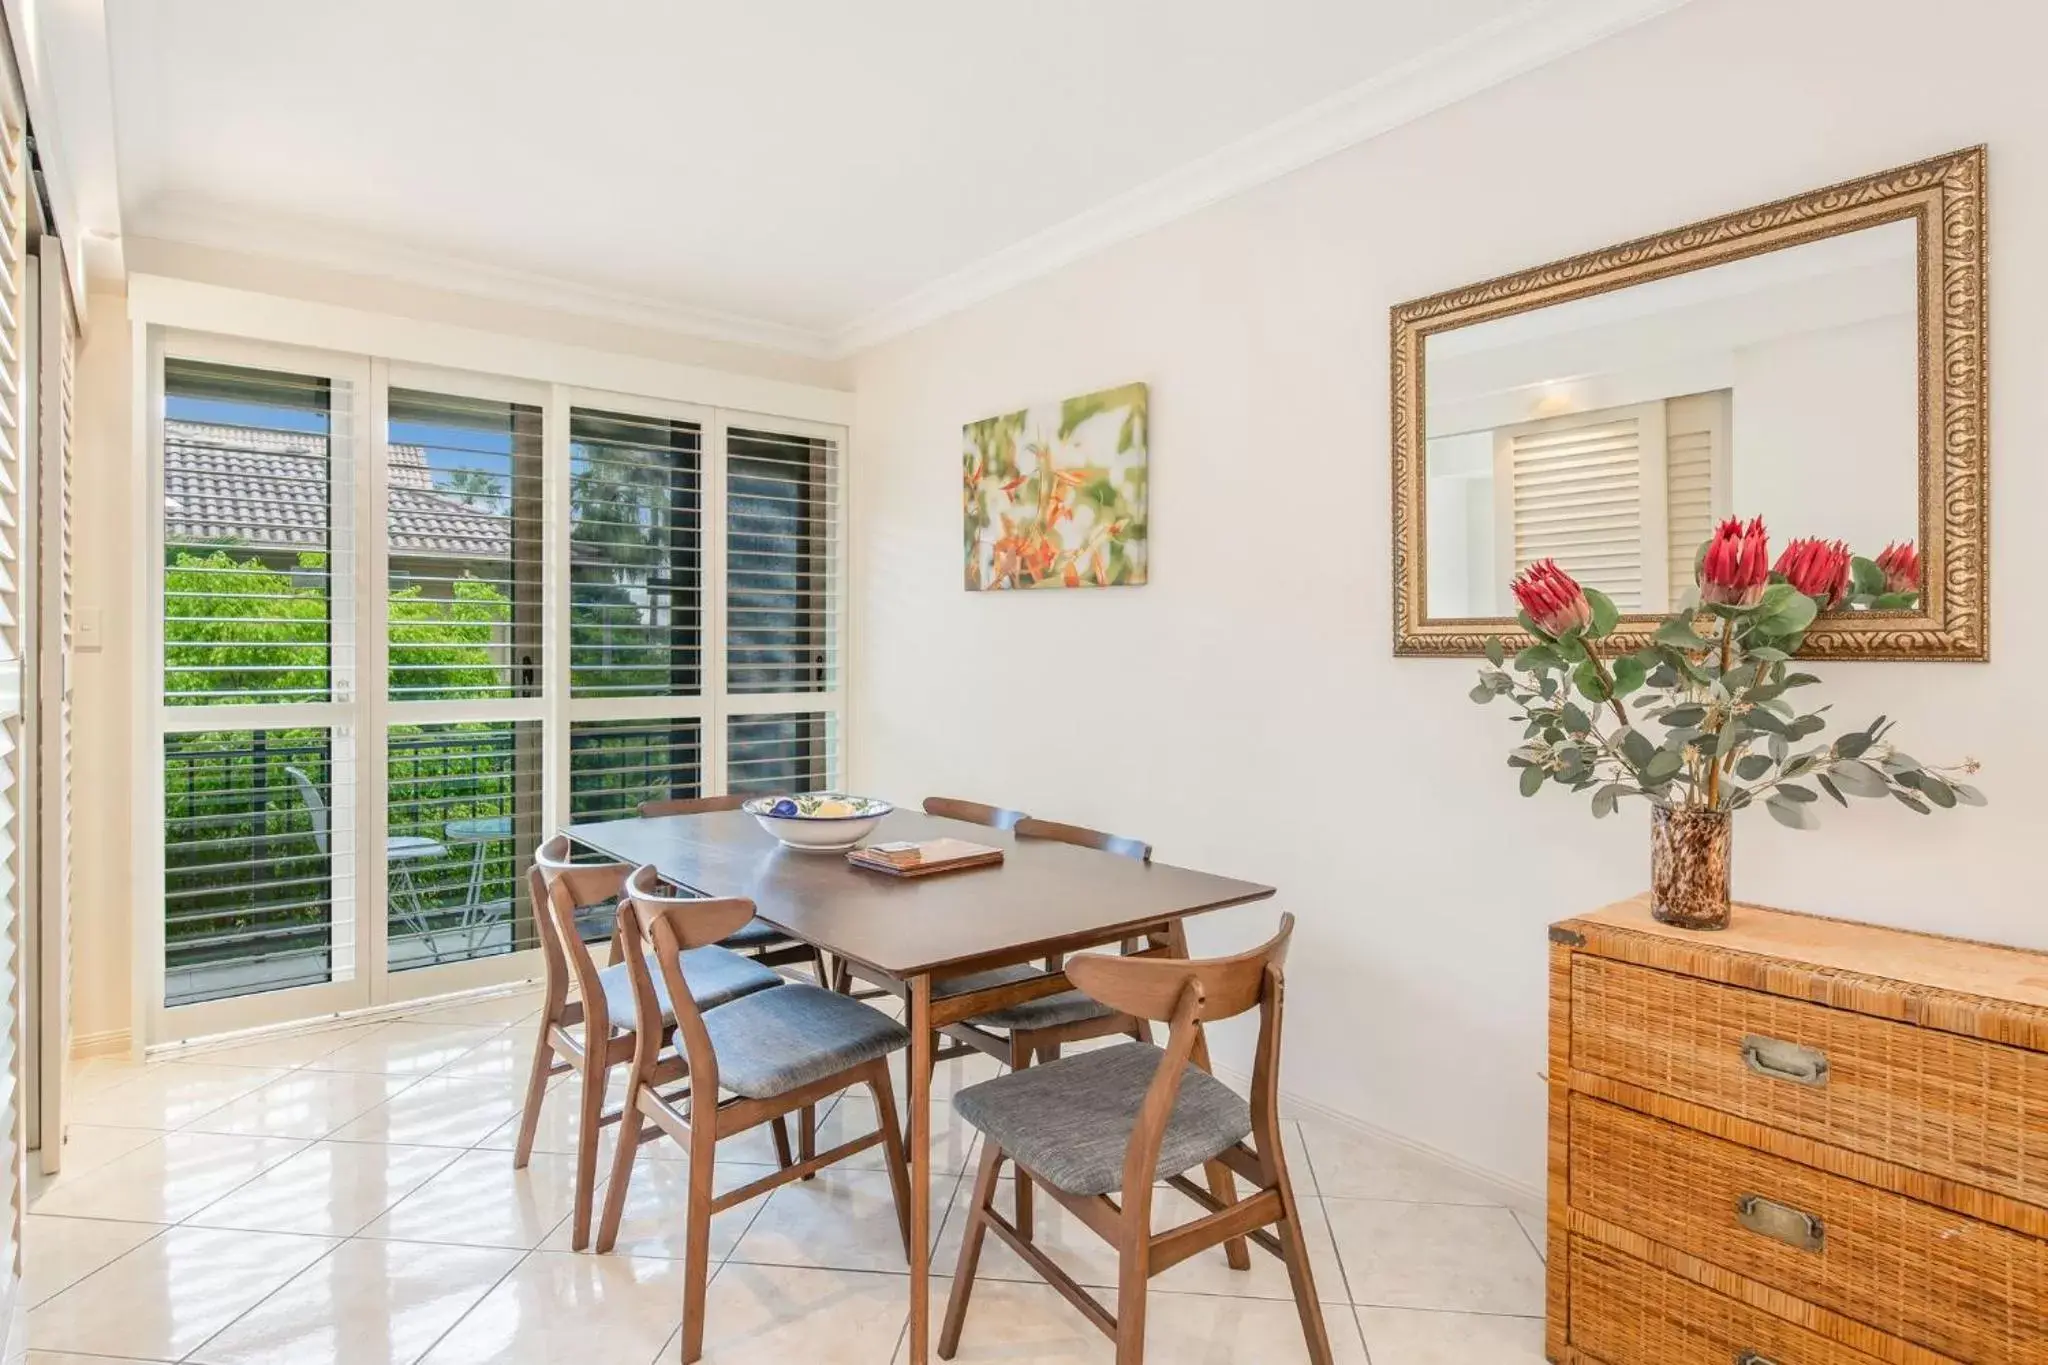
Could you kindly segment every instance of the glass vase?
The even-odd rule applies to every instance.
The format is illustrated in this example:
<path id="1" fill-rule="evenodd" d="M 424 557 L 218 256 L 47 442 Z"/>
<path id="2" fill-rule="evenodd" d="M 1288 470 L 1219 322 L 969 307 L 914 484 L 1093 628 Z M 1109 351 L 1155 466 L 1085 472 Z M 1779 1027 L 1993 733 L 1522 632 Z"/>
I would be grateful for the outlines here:
<path id="1" fill-rule="evenodd" d="M 1728 926 L 1731 911 L 1730 882 L 1732 822 L 1728 811 L 1693 808 L 1652 806 L 1652 916 L 1660 922 L 1692 930 L 1719 930 Z"/>

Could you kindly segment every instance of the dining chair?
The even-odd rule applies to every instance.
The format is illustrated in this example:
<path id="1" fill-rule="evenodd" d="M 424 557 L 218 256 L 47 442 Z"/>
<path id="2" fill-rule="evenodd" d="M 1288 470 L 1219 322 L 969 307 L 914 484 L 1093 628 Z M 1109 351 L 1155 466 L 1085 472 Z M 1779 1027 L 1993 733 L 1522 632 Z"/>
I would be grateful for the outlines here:
<path id="1" fill-rule="evenodd" d="M 719 945 L 755 957 L 772 967 L 804 962 L 812 966 L 819 984 L 826 984 L 828 969 L 822 953 L 788 936 L 763 920 L 756 918 Z M 639 803 L 637 813 L 642 818 L 738 811 L 750 797 L 748 793 L 732 793 L 718 796 L 653 800 Z"/>
<path id="2" fill-rule="evenodd" d="M 640 1024 L 624 1105 L 628 1118 L 621 1128 L 596 1243 L 599 1253 L 613 1249 L 640 1142 L 666 1133 L 689 1153 L 681 1361 L 688 1365 L 702 1355 L 710 1219 L 714 1214 L 881 1144 L 907 1256 L 910 1244 L 908 1171 L 889 1070 L 888 1055 L 909 1045 L 909 1032 L 892 1018 L 851 998 L 817 986 L 793 983 L 703 1011 L 695 1003 L 700 945 L 719 943 L 753 915 L 753 902 L 743 899 L 682 899 L 665 895 L 655 869 L 645 865 L 630 875 L 619 906 L 615 941 L 627 942 L 626 962 Z M 856 1084 L 869 1087 L 877 1116 L 877 1129 L 725 1193 L 713 1195 L 717 1142 L 819 1103 Z M 665 1056 L 657 1040 L 665 1001 L 674 1000 L 675 1051 Z"/>
<path id="3" fill-rule="evenodd" d="M 949 797 L 928 797 L 922 803 L 922 810 L 930 816 L 954 819 L 1006 831 L 1014 829 L 1017 824 L 1029 817 L 1023 812 L 993 806 L 982 803 Z"/>
<path id="4" fill-rule="evenodd" d="M 953 1107 L 983 1138 L 982 1155 L 937 1353 L 950 1360 L 958 1350 L 985 1234 L 991 1230 L 1116 1344 L 1115 1365 L 1142 1365 L 1149 1278 L 1221 1243 L 1240 1270 L 1246 1238 L 1285 1263 L 1312 1365 L 1331 1365 L 1332 1356 L 1283 1150 L 1277 1107 L 1285 961 L 1294 919 L 1284 914 L 1276 937 L 1253 952 L 1214 960 L 1082 954 L 1067 963 L 1067 974 L 1081 990 L 1119 1013 L 1170 1023 L 1165 1048 L 1135 1041 L 998 1077 L 959 1091 Z M 1025 1231 L 1006 1221 L 995 1207 L 999 1171 L 1007 1159 L 1119 1252 L 1119 1281 L 1115 1316 L 1056 1265 Z M 1249 1102 L 1209 1074 L 1203 1024 L 1258 1009 L 1261 1018 Z M 1153 1186 L 1161 1178 L 1207 1213 L 1163 1232 L 1152 1231 Z M 1206 1166 L 1211 1184 L 1205 1189 L 1185 1173 Z M 1232 1174 L 1254 1187 L 1240 1198 Z"/>
<path id="5" fill-rule="evenodd" d="M 623 947 L 615 933 L 606 966 L 600 968 L 577 928 L 578 911 L 619 897 L 633 868 L 626 863 L 580 864 L 571 862 L 569 840 L 559 835 L 541 844 L 528 875 L 544 966 L 545 1000 L 512 1162 L 516 1170 L 528 1166 L 548 1085 L 553 1077 L 574 1070 L 581 1076 L 572 1248 L 581 1251 L 589 1241 L 599 1134 L 604 1126 L 618 1122 L 625 1109 L 607 1112 L 603 1105 L 612 1069 L 633 1059 L 641 1026 Z M 692 1010 L 706 1010 L 782 985 L 784 978 L 770 968 L 726 949 L 711 947 L 694 954 L 691 962 Z M 661 996 L 651 1044 L 659 1050 L 673 1024 L 668 996 Z M 785 1167 L 791 1163 L 786 1125 L 777 1129 L 778 1153 Z"/>
<path id="6" fill-rule="evenodd" d="M 933 1050 L 933 1064 L 974 1051 L 991 1057 L 1017 1072 L 1033 1064 L 1034 1059 L 1050 1062 L 1059 1059 L 1064 1044 L 1121 1035 L 1143 1042 L 1151 1038 L 1147 1022 L 1113 1009 L 1077 990 L 1070 990 L 976 1016 L 942 1030 L 952 1045 Z M 1151 847 L 1142 841 L 1073 825 L 1050 822 L 973 803 L 936 799 L 956 811 L 975 809 L 1000 817 L 1017 816 L 1008 826 L 982 821 L 995 827 L 1012 829 L 1017 837 L 1050 839 L 1150 862 Z M 1019 965 L 935 980 L 932 991 L 937 998 L 1030 980 L 1042 974 L 1041 969 Z M 1020 1175 L 1014 1189 L 1016 1224 L 1027 1230 L 1033 1226 L 1031 1183 Z M 1057 970 L 1059 961 L 1047 960 L 1042 970 Z"/>

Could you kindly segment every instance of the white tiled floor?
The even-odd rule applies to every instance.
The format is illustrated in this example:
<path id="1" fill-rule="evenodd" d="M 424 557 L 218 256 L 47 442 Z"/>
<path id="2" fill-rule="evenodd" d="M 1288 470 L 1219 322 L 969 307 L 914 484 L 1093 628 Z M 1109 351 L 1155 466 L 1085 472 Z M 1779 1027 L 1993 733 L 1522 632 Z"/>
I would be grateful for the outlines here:
<path id="1" fill-rule="evenodd" d="M 568 1251 L 574 1079 L 557 1082 L 529 1170 L 514 1173 L 509 1155 L 539 997 L 527 992 L 133 1066 L 98 1062 L 81 1069 L 64 1175 L 32 1186 L 25 1259 L 32 1365 L 76 1365 L 109 1360 L 257 1365 L 675 1360 L 678 1350 L 684 1161 L 672 1143 L 644 1147 L 617 1253 L 602 1257 Z M 1339 1365 L 1533 1365 L 1541 1360 L 1539 1220 L 1497 1205 L 1487 1189 L 1394 1147 L 1311 1121 L 1289 1125 L 1290 1157 L 1306 1211 L 1318 1292 Z M 902 1361 L 908 1284 L 878 1151 L 723 1214 L 714 1220 L 705 1359 L 718 1364 L 895 1365 Z M 1230 1272 L 1219 1251 L 1187 1262 L 1154 1281 L 1147 1345 L 1159 1365 L 1290 1365 L 1306 1359 L 1284 1271 L 1257 1251 L 1251 1273 Z M 1080 1317 L 993 1239 L 985 1249 L 959 1361 L 1099 1365 L 1114 1352 Z M 943 1306 L 958 1242 L 974 1137 L 951 1120 L 942 1095 L 994 1071 L 978 1059 L 943 1066 L 934 1142 L 935 1311 Z M 1038 1235 L 1054 1256 L 1113 1304 L 1114 1260 L 1087 1230 L 1042 1198 Z M 764 1132 L 723 1148 L 718 1181 L 735 1186 L 762 1174 L 774 1156 Z M 825 1143 L 869 1128 L 873 1110 L 865 1095 L 844 1097 L 824 1117 Z M 1170 1191 L 1158 1199 L 1162 1221 L 1192 1208 Z"/>

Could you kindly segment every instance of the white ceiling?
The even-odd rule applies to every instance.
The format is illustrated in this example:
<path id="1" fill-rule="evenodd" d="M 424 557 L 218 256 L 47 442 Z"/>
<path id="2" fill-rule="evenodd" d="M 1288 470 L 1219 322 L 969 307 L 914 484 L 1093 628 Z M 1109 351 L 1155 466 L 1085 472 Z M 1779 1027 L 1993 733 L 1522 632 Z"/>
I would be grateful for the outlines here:
<path id="1" fill-rule="evenodd" d="M 122 233 L 239 248 L 824 353 L 870 339 L 1306 161 L 1592 40 L 1679 0 L 836 0 L 578 0 L 105 0 Z"/>

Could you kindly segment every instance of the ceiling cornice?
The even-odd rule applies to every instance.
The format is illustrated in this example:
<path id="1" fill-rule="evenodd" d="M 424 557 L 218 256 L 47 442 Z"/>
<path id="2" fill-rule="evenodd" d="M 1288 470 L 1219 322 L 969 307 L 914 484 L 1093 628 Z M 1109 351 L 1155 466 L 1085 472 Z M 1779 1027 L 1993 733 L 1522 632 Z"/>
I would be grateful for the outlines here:
<path id="1" fill-rule="evenodd" d="M 130 214 L 130 234 L 302 263 L 501 301 L 594 317 L 645 328 L 814 357 L 840 358 L 920 327 L 1085 257 L 1344 150 L 1687 3 L 1683 0 L 1530 0 L 1485 26 L 929 283 L 835 332 L 818 331 L 432 252 L 319 224 L 265 217 L 242 208 L 195 200 L 159 201 Z"/>
<path id="2" fill-rule="evenodd" d="M 653 330 L 819 358 L 834 355 L 833 338 L 824 332 L 663 300 L 643 293 L 617 290 L 425 250 L 319 224 L 260 215 L 241 208 L 194 200 L 157 201 L 132 215 L 132 235 L 322 267 L 349 274 L 379 277 L 464 295 L 575 314 Z"/>
<path id="3" fill-rule="evenodd" d="M 945 276 L 853 323 L 834 337 L 834 353 L 843 356 L 916 329 L 1121 241 L 1137 236 L 1405 124 L 1686 3 L 1682 0 L 1533 0 L 1487 25 Z"/>

